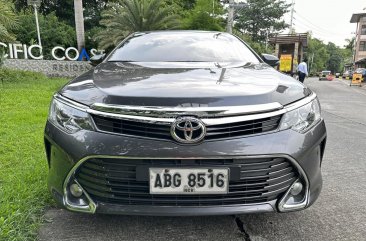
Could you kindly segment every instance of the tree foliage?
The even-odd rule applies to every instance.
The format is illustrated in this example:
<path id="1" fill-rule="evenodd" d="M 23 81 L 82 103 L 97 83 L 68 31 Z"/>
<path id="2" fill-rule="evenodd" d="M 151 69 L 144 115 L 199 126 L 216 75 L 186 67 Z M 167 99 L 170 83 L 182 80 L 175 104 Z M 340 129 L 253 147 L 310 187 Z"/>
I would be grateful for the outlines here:
<path id="1" fill-rule="evenodd" d="M 259 42 L 253 41 L 253 39 L 249 35 L 239 31 L 240 30 L 234 29 L 233 31 L 233 35 L 234 34 L 246 42 L 255 52 L 259 54 L 266 53 L 272 53 L 273 51 L 273 47 L 269 45 L 268 44 L 267 50 L 265 44 Z"/>
<path id="2" fill-rule="evenodd" d="M 41 0 L 41 4 L 39 10 L 42 15 L 47 15 L 54 12 L 58 19 L 65 22 L 71 26 L 75 26 L 74 9 L 74 0 Z M 83 0 L 84 14 L 85 22 L 84 22 L 86 30 L 90 30 L 95 26 L 97 26 L 101 18 L 101 12 L 106 6 L 109 0 Z M 13 0 L 15 8 L 18 12 L 23 12 L 28 10 L 32 7 L 27 6 L 27 0 Z"/>
<path id="3" fill-rule="evenodd" d="M 18 26 L 17 17 L 15 13 L 14 13 L 11 6 L 9 2 L 4 0 L 0 0 L 0 41 L 4 42 L 13 41 L 15 40 L 15 35 L 11 32 Z"/>
<path id="4" fill-rule="evenodd" d="M 311 72 L 313 73 L 321 71 L 326 69 L 327 67 L 326 65 L 329 58 L 329 54 L 325 44 L 320 40 L 316 38 L 314 38 L 310 36 L 309 38 L 307 52 L 308 59 L 310 63 L 309 66 Z"/>
<path id="5" fill-rule="evenodd" d="M 100 23 L 104 28 L 96 37 L 101 48 L 107 48 L 118 43 L 128 35 L 133 32 L 167 29 L 175 29 L 180 27 L 179 16 L 173 13 L 171 8 L 164 6 L 162 0 L 120 0 L 108 4 L 108 9 L 102 13 L 102 19 Z"/>
<path id="6" fill-rule="evenodd" d="M 308 44 L 307 53 L 308 58 L 310 63 L 310 70 L 313 74 L 320 71 L 325 70 L 329 70 L 333 73 L 342 72 L 345 63 L 349 63 L 352 58 L 352 51 L 346 48 L 341 48 L 337 46 L 331 42 L 327 44 L 320 40 L 311 36 L 310 36 Z"/>
<path id="7" fill-rule="evenodd" d="M 74 28 L 64 22 L 60 21 L 56 16 L 54 12 L 45 16 L 41 15 L 39 17 L 40 30 L 43 48 L 43 53 L 46 59 L 51 57 L 51 51 L 53 47 L 57 46 L 61 46 L 66 47 L 75 46 L 76 42 L 76 36 Z M 16 30 L 17 40 L 22 43 L 27 44 L 32 44 L 36 43 L 37 35 L 36 27 L 35 18 L 32 12 L 28 11 L 19 16 L 19 28 Z"/>
<path id="8" fill-rule="evenodd" d="M 253 41 L 265 42 L 267 35 L 267 30 L 274 34 L 284 29 L 288 26 L 282 18 L 289 10 L 290 4 L 287 4 L 285 0 L 247 0 L 247 5 L 238 11 L 237 17 L 235 19 L 235 27 L 240 30 L 249 35 Z"/>
<path id="9" fill-rule="evenodd" d="M 329 42 L 327 46 L 328 54 L 329 52 L 329 57 L 327 61 L 327 69 L 331 71 L 333 73 L 341 72 L 344 65 L 344 60 L 342 56 L 342 54 L 339 47 L 337 47 L 334 43 L 330 42 Z"/>
<path id="10" fill-rule="evenodd" d="M 212 0 L 197 0 L 196 4 L 195 4 L 193 9 L 189 12 L 184 20 L 184 29 L 201 30 L 207 30 L 220 31 L 224 30 L 224 25 L 223 19 L 221 16 L 224 11 L 222 6 L 219 1 L 215 0 L 214 5 Z"/>

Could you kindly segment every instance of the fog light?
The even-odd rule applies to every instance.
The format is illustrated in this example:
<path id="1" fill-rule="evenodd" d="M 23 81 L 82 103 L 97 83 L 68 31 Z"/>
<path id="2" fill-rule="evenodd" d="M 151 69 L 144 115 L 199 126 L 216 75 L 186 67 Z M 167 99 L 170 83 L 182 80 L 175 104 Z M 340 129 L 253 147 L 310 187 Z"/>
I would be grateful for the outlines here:
<path id="1" fill-rule="evenodd" d="M 75 184 L 70 185 L 70 191 L 73 196 L 78 198 L 82 196 L 83 192 L 82 188 L 77 184 L 73 183 Z"/>
<path id="2" fill-rule="evenodd" d="M 298 182 L 294 183 L 291 189 L 291 192 L 290 190 L 291 195 L 296 196 L 301 193 L 301 192 L 303 188 L 303 186 L 301 182 Z"/>

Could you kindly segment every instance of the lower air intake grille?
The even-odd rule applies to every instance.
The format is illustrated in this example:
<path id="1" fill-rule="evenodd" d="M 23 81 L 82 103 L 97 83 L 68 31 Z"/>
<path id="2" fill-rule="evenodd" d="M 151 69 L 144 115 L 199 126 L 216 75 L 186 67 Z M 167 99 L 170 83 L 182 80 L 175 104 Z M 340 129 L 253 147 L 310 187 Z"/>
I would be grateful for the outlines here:
<path id="1" fill-rule="evenodd" d="M 99 202 L 123 205 L 178 206 L 212 206 L 259 203 L 277 199 L 283 194 L 298 177 L 298 173 L 289 161 L 284 158 L 264 158 L 242 159 L 199 159 L 195 160 L 167 159 L 96 159 L 90 159 L 82 164 L 74 176 L 95 202 Z M 146 173 L 139 173 L 139 175 L 144 175 L 148 176 L 148 167 L 220 167 L 239 168 L 241 177 L 236 180 L 229 180 L 229 194 L 197 195 L 153 195 L 149 193 L 149 181 L 137 181 L 137 174 L 138 170 L 146 170 Z"/>

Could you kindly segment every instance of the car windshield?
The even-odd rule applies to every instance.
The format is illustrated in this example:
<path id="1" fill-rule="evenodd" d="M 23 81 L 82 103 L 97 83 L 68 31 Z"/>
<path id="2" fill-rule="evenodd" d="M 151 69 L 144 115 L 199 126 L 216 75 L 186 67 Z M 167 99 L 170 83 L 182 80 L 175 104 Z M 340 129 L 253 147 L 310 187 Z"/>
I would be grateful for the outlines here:
<path id="1" fill-rule="evenodd" d="M 322 74 L 327 75 L 331 73 L 330 71 L 323 71 Z"/>
<path id="2" fill-rule="evenodd" d="M 114 50 L 108 60 L 109 61 L 140 62 L 246 62 L 259 63 L 260 61 L 246 45 L 237 38 L 229 34 L 217 32 L 194 32 L 175 31 L 171 32 L 152 32 L 136 34 L 128 39 Z"/>

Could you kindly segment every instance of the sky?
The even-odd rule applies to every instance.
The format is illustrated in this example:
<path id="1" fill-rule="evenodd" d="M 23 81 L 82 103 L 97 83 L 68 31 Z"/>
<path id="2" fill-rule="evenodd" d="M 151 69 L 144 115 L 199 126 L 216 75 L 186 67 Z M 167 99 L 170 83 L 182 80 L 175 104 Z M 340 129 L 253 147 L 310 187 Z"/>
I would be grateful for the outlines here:
<path id="1" fill-rule="evenodd" d="M 366 7 L 366 0 L 295 0 L 295 9 L 294 18 L 295 30 L 299 33 L 311 30 L 313 34 L 313 36 L 322 40 L 326 43 L 330 41 L 341 47 L 342 47 L 346 44 L 345 39 L 350 38 L 355 35 L 356 27 L 356 23 L 350 23 L 350 20 L 353 13 L 366 13 L 366 10 L 362 10 Z M 290 12 L 285 17 L 285 22 L 290 23 Z M 293 0 L 286 0 L 290 4 Z"/>

